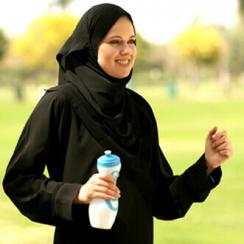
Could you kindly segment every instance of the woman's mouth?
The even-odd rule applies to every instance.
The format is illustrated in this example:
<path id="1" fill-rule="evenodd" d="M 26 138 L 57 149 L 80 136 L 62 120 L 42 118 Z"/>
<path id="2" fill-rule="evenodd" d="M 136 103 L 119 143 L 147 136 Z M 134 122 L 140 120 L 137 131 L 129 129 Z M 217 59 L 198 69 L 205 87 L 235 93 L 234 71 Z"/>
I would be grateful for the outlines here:
<path id="1" fill-rule="evenodd" d="M 120 64 L 125 65 L 129 64 L 130 61 L 127 59 L 125 60 L 117 60 L 116 62 Z"/>

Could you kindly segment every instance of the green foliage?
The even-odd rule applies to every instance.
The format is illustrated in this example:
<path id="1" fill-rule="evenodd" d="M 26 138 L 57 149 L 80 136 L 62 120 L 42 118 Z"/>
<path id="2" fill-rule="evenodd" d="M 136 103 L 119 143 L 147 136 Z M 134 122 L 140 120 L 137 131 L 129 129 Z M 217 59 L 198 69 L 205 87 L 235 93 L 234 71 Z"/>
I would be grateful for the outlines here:
<path id="1" fill-rule="evenodd" d="M 140 71 L 150 66 L 150 61 L 148 57 L 151 47 L 150 43 L 149 43 L 145 40 L 143 38 L 139 33 L 136 34 L 137 48 L 137 57 L 135 65 L 135 69 L 136 71 Z"/>
<path id="2" fill-rule="evenodd" d="M 75 0 L 54 0 L 54 2 L 53 0 L 54 4 L 59 6 L 64 9 L 65 8 L 72 2 Z"/>
<path id="3" fill-rule="evenodd" d="M 229 52 L 229 66 L 230 72 L 234 75 L 239 75 L 243 73 L 244 69 L 244 35 L 243 28 L 239 27 L 235 28 L 237 29 L 233 29 L 228 32 Z"/>
<path id="4" fill-rule="evenodd" d="M 21 37 L 13 41 L 10 55 L 14 57 L 15 63 L 17 59 L 16 66 L 22 66 L 27 67 L 32 70 L 41 70 L 56 71 L 56 63 L 55 56 L 59 49 L 65 41 L 71 34 L 78 19 L 73 17 L 66 14 L 60 15 L 47 15 L 37 19 L 32 22 L 27 32 Z M 143 39 L 138 33 L 137 35 L 137 44 L 138 54 L 136 64 L 136 69 L 140 70 L 146 67 L 150 62 L 148 58 L 148 53 L 150 49 L 150 44 Z"/>
<path id="5" fill-rule="evenodd" d="M 240 15 L 240 16 L 244 17 L 244 0 L 238 0 L 239 6 L 238 7 L 238 11 Z"/>
<path id="6" fill-rule="evenodd" d="M 55 57 L 57 53 L 66 40 L 71 34 L 78 20 L 70 15 L 64 14 L 58 15 L 46 15 L 42 17 L 38 18 L 32 22 L 27 32 L 21 37 L 13 41 L 11 51 L 11 55 L 18 61 L 16 65 L 27 67 L 30 69 L 40 69 L 49 70 L 53 71 L 56 70 L 56 62 Z"/>
<path id="7" fill-rule="evenodd" d="M 58 6 L 59 6 L 63 9 L 67 8 L 69 4 L 70 6 L 71 2 L 75 1 L 73 0 L 53 0 L 51 4 L 51 5 Z"/>
<path id="8" fill-rule="evenodd" d="M 0 28 L 0 60 L 3 59 L 3 58 L 7 51 L 7 45 L 8 43 L 7 38 L 2 30 Z"/>
<path id="9" fill-rule="evenodd" d="M 178 52 L 185 58 L 196 63 L 200 63 L 211 64 L 218 62 L 221 58 L 224 52 L 225 48 L 224 42 L 221 36 L 218 31 L 213 28 L 199 25 L 193 25 L 184 32 L 177 37 L 175 41 L 175 47 Z"/>

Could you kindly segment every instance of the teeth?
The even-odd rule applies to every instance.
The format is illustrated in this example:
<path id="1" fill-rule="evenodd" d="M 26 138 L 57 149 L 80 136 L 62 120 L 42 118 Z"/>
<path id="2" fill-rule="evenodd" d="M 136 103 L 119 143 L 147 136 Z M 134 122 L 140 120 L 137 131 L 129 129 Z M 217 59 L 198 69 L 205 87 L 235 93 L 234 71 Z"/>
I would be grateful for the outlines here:
<path id="1" fill-rule="evenodd" d="M 117 62 L 121 64 L 128 64 L 129 62 L 129 60 L 118 60 Z"/>

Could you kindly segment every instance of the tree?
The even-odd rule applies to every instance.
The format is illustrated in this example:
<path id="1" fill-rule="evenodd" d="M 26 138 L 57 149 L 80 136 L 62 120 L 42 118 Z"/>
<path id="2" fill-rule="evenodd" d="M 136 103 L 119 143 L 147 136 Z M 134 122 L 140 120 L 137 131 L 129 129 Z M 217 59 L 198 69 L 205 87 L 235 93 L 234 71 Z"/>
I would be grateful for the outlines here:
<path id="1" fill-rule="evenodd" d="M 238 8 L 239 22 L 236 26 L 236 27 L 229 30 L 227 34 L 229 47 L 229 68 L 232 75 L 237 76 L 242 74 L 243 73 L 244 65 L 244 44 L 243 39 L 244 41 L 244 35 L 243 31 L 244 27 L 244 0 L 239 0 L 238 3 L 239 3 Z"/>
<path id="2" fill-rule="evenodd" d="M 244 16 L 244 0 L 239 0 L 238 4 L 239 3 L 238 9 L 239 15 L 243 20 Z"/>
<path id="3" fill-rule="evenodd" d="M 72 4 L 70 3 L 74 1 L 72 0 L 54 0 L 51 2 L 51 6 L 60 6 L 61 8 L 61 9 L 65 10 L 68 6 L 68 5 Z"/>
<path id="4" fill-rule="evenodd" d="M 223 71 L 221 71 L 224 66 L 224 61 L 226 57 L 227 48 L 226 41 L 219 29 L 209 26 L 203 26 L 199 24 L 194 24 L 188 28 L 185 32 L 181 33 L 176 39 L 173 45 L 173 47 L 179 55 L 183 62 L 183 66 L 181 68 L 186 76 L 190 75 L 195 80 L 199 80 L 200 76 L 206 78 L 215 75 L 222 76 Z"/>
<path id="5" fill-rule="evenodd" d="M 14 60 L 18 60 L 17 64 L 28 68 L 34 70 L 41 70 L 56 71 L 56 62 L 55 57 L 60 48 L 72 32 L 78 20 L 70 15 L 64 14 L 59 15 L 46 15 L 37 19 L 33 21 L 25 34 L 19 38 L 13 41 L 12 45 L 11 54 L 14 58 Z"/>
<path id="6" fill-rule="evenodd" d="M 145 40 L 143 38 L 139 33 L 136 34 L 137 50 L 137 59 L 135 65 L 135 69 L 136 73 L 137 71 L 141 72 L 140 71 L 148 66 L 149 62 L 148 56 L 151 45 Z"/>
<path id="7" fill-rule="evenodd" d="M 237 76 L 243 73 L 244 67 L 244 41 L 243 43 L 244 38 L 244 34 L 241 28 L 237 28 L 235 29 L 229 30 L 228 34 L 229 46 L 229 68 L 231 73 L 235 76 Z"/>
<path id="8" fill-rule="evenodd" d="M 196 63 L 203 64 L 213 64 L 219 61 L 223 54 L 224 50 L 224 43 L 223 39 L 217 30 L 211 27 L 193 25 L 188 29 L 184 32 L 180 34 L 177 38 L 175 42 L 175 47 L 183 57 Z"/>
<path id="9" fill-rule="evenodd" d="M 0 29 L 0 60 L 3 59 L 3 58 L 7 51 L 8 42 L 6 37 L 3 31 Z"/>

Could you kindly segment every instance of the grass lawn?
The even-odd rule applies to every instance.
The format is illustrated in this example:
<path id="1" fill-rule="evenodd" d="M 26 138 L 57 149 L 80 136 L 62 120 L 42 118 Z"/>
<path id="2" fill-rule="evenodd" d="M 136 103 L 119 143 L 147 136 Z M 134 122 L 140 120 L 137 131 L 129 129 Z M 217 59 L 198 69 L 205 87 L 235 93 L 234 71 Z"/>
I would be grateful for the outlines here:
<path id="1" fill-rule="evenodd" d="M 179 174 L 198 159 L 203 151 L 205 138 L 209 129 L 215 125 L 228 131 L 233 143 L 234 155 L 232 159 L 223 166 L 223 177 L 220 185 L 214 189 L 205 202 L 194 204 L 185 218 L 173 221 L 160 221 L 155 219 L 155 244 L 244 244 L 244 152 L 243 148 L 244 134 L 244 118 L 243 114 L 244 102 L 244 96 L 232 96 L 228 98 L 218 94 L 205 93 L 200 90 L 193 90 L 190 96 L 181 95 L 176 99 L 167 98 L 163 87 L 145 87 L 137 90 L 146 97 L 152 106 L 157 119 L 161 146 L 175 173 Z M 21 215 L 15 207 L 4 194 L 0 187 L 0 207 L 1 211 L 0 226 L 0 244 L 44 244 L 52 243 L 53 227 L 33 223 Z M 8 161 L 13 151 L 18 138 L 26 120 L 37 102 L 29 97 L 25 102 L 18 103 L 13 100 L 11 92 L 0 88 L 0 176 L 1 182 Z"/>

